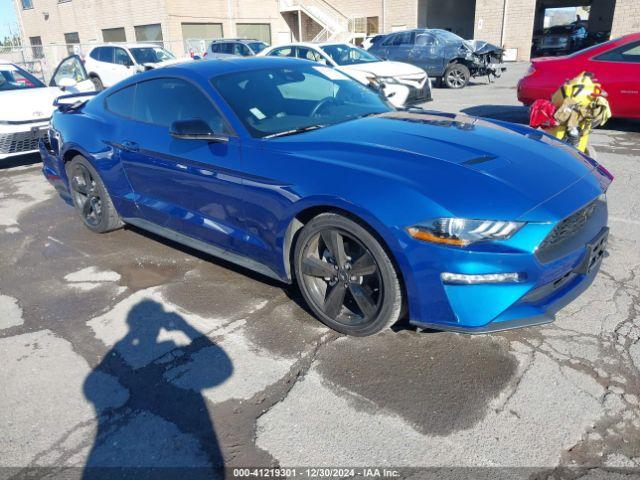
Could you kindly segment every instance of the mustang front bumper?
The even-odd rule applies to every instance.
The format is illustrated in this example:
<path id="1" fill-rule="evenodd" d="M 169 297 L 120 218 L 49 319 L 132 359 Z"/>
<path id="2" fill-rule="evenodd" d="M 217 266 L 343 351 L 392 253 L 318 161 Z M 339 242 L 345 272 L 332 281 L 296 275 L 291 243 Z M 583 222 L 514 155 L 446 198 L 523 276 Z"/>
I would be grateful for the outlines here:
<path id="1" fill-rule="evenodd" d="M 589 205 L 589 219 L 584 222 L 576 222 L 575 218 L 582 210 L 555 225 L 547 224 L 528 225 L 512 239 L 514 247 L 519 243 L 518 248 L 511 251 L 492 251 L 488 245 L 483 251 L 417 243 L 410 251 L 410 263 L 421 267 L 414 270 L 413 287 L 417 285 L 420 291 L 409 293 L 411 324 L 424 328 L 470 333 L 484 333 L 553 322 L 555 313 L 573 300 L 589 286 L 597 274 L 602 260 L 605 255 L 608 235 L 606 201 L 599 199 Z M 473 276 L 496 273 L 518 273 L 517 280 L 489 283 L 470 284 L 442 281 L 442 271 Z M 413 293 L 420 300 L 411 302 Z M 558 231 L 567 238 L 558 238 Z"/>

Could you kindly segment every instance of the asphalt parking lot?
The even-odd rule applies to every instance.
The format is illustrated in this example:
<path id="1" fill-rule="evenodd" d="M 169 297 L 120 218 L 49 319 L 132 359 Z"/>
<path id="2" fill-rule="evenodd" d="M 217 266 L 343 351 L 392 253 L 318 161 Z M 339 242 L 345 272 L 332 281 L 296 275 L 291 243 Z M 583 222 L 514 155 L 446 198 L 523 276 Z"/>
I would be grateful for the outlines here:
<path id="1" fill-rule="evenodd" d="M 631 478 L 628 469 L 640 466 L 640 124 L 616 121 L 592 135 L 599 161 L 617 177 L 609 192 L 611 234 L 608 255 L 592 288 L 558 314 L 555 324 L 483 336 L 398 330 L 367 338 L 347 338 L 331 332 L 307 313 L 296 291 L 239 268 L 131 228 L 99 236 L 86 229 L 43 178 L 35 156 L 9 162 L 0 171 L 0 467 L 0 477 L 79 477 L 85 467 L 198 467 L 208 475 L 210 466 L 355 467 L 434 467 L 437 478 L 463 476 L 471 471 L 452 467 L 492 467 L 473 471 L 474 478 L 563 476 L 597 478 Z M 461 92 L 436 88 L 430 108 L 525 122 L 527 110 L 517 104 L 515 84 L 528 65 L 516 64 L 492 85 L 480 79 Z M 170 470 L 144 470 L 129 478 L 156 478 Z M 408 469 L 406 474 L 418 479 L 429 472 Z"/>

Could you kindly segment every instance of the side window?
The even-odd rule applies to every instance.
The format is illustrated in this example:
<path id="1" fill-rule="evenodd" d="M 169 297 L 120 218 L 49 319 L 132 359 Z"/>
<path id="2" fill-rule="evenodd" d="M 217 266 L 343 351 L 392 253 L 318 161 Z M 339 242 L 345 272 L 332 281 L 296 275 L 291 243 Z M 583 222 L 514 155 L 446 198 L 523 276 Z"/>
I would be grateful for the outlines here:
<path id="1" fill-rule="evenodd" d="M 113 63 L 113 59 L 114 49 L 113 47 L 103 47 L 102 50 L 99 55 L 99 60 L 103 62 L 112 63 Z"/>
<path id="2" fill-rule="evenodd" d="M 212 44 L 211 45 L 211 52 L 214 53 L 219 53 L 221 49 L 220 48 L 220 44 L 218 43 L 214 43 Z"/>
<path id="3" fill-rule="evenodd" d="M 222 44 L 221 45 L 221 52 L 227 54 L 233 54 L 234 52 L 234 44 L 232 43 L 227 42 Z"/>
<path id="4" fill-rule="evenodd" d="M 208 123 L 215 133 L 229 133 L 221 116 L 206 96 L 195 86 L 181 79 L 161 78 L 138 83 L 136 92 L 135 105 L 133 111 L 133 119 L 167 128 L 175 121 L 193 119 L 201 119 Z"/>
<path id="5" fill-rule="evenodd" d="M 134 100 L 135 99 L 136 85 L 133 85 L 119 90 L 108 96 L 105 101 L 106 107 L 111 112 L 121 116 L 130 118 L 133 114 Z"/>
<path id="6" fill-rule="evenodd" d="M 281 47 L 283 48 L 278 48 L 269 53 L 269 56 L 293 57 L 295 56 L 295 51 L 293 47 Z"/>
<path id="7" fill-rule="evenodd" d="M 595 58 L 595 60 L 602 61 L 610 61 L 630 63 L 640 63 L 640 42 L 633 42 L 633 43 L 605 52 Z"/>
<path id="8" fill-rule="evenodd" d="M 234 52 L 233 50 L 234 55 L 245 56 L 251 56 L 252 54 L 250 50 L 246 45 L 239 43 L 235 43 L 234 46 Z"/>
<path id="9" fill-rule="evenodd" d="M 398 35 L 398 43 L 394 44 L 405 46 L 409 45 L 413 45 L 415 36 L 415 32 L 404 32 Z"/>
<path id="10" fill-rule="evenodd" d="M 100 60 L 101 51 L 103 50 L 103 47 L 97 47 L 92 50 L 89 55 L 92 59 L 96 60 Z"/>
<path id="11" fill-rule="evenodd" d="M 65 78 L 69 78 L 78 83 L 87 79 L 86 71 L 79 57 L 74 55 L 64 60 L 57 68 L 52 78 L 51 85 L 59 85 L 60 81 Z"/>
<path id="12" fill-rule="evenodd" d="M 317 52 L 310 48 L 298 47 L 298 58 L 312 61 L 322 63 L 326 63 L 323 57 Z"/>
<path id="13" fill-rule="evenodd" d="M 390 46 L 395 44 L 396 40 L 399 40 L 399 35 L 397 34 L 393 34 L 395 35 L 389 35 L 382 43 L 383 46 Z"/>
<path id="14" fill-rule="evenodd" d="M 120 48 L 115 48 L 114 51 L 114 63 L 120 65 L 126 66 L 127 67 L 132 65 L 133 63 L 130 58 L 128 54 L 124 49 Z"/>
<path id="15" fill-rule="evenodd" d="M 436 38 L 433 35 L 429 34 L 418 34 L 415 38 L 415 45 L 418 46 L 424 46 L 429 47 L 436 46 L 437 42 Z"/>

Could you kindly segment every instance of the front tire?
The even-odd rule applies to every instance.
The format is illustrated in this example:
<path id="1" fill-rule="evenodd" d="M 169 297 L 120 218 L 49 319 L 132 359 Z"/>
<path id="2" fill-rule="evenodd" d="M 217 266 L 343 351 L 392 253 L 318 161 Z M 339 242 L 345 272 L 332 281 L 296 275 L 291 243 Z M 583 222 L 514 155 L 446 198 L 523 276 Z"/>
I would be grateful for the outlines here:
<path id="1" fill-rule="evenodd" d="M 468 83 L 470 78 L 470 72 L 467 66 L 458 62 L 453 64 L 449 65 L 445 71 L 443 78 L 445 84 L 448 88 L 455 89 L 461 89 L 465 87 Z"/>
<path id="2" fill-rule="evenodd" d="M 83 157 L 79 155 L 66 164 L 66 170 L 71 196 L 76 210 L 85 225 L 91 230 L 97 233 L 105 233 L 120 228 L 123 224 L 99 175 L 90 162 Z"/>
<path id="3" fill-rule="evenodd" d="M 377 333 L 396 323 L 401 316 L 403 301 L 398 274 L 389 256 L 376 238 L 367 230 L 357 223 L 341 215 L 326 213 L 318 216 L 307 223 L 297 238 L 294 255 L 294 269 L 298 285 L 305 300 L 312 311 L 323 323 L 340 333 L 357 336 L 365 336 Z"/>

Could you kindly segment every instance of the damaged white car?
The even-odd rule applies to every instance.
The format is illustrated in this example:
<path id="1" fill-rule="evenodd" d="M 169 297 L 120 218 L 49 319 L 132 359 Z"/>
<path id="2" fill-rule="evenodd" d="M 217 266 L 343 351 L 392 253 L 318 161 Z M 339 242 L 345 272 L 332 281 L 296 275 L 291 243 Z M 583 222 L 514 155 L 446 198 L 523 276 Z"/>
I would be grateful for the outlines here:
<path id="1" fill-rule="evenodd" d="M 313 61 L 336 68 L 363 84 L 372 84 L 380 89 L 394 106 L 399 107 L 431 101 L 431 85 L 427 73 L 422 69 L 408 63 L 389 61 L 384 61 L 365 50 L 343 43 L 297 43 L 264 49 L 259 55 L 293 57 Z"/>
<path id="2" fill-rule="evenodd" d="M 94 85 L 89 79 L 80 58 L 74 55 L 63 60 L 56 69 L 48 86 L 29 72 L 17 65 L 0 60 L 0 160 L 10 157 L 37 152 L 39 138 L 46 138 L 49 125 L 49 120 L 54 110 L 54 101 L 62 95 L 94 91 Z"/>

